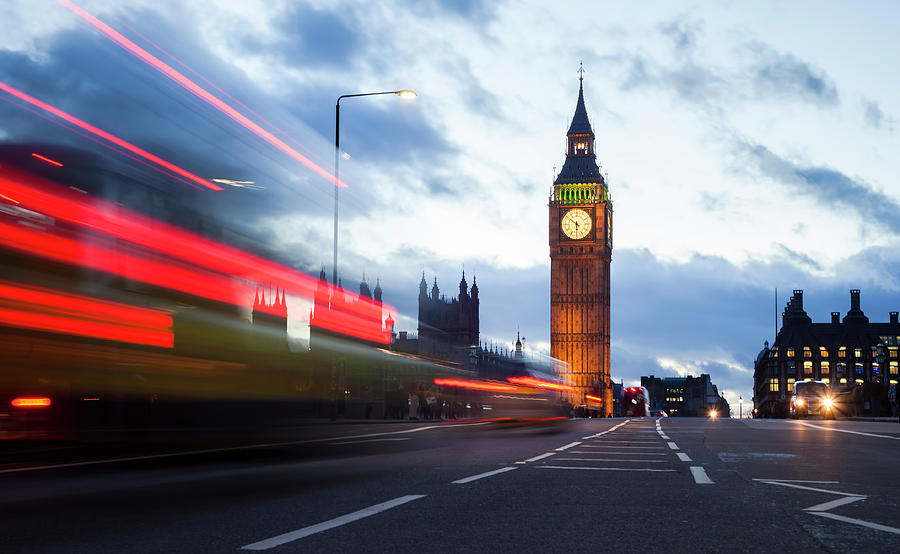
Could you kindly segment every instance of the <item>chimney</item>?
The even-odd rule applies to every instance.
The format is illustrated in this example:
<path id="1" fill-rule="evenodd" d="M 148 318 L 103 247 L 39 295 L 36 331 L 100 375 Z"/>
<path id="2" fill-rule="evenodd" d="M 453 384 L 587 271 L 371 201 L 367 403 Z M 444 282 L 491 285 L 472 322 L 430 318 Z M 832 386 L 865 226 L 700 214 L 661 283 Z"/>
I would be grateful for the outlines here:
<path id="1" fill-rule="evenodd" d="M 851 301 L 851 305 L 850 309 L 854 311 L 860 311 L 860 289 L 851 289 L 850 291 Z"/>
<path id="2" fill-rule="evenodd" d="M 890 323 L 895 324 L 899 323 L 898 322 L 898 312 L 894 311 L 889 313 L 890 317 Z"/>
<path id="3" fill-rule="evenodd" d="M 831 312 L 831 323 L 834 324 L 839 324 L 840 322 L 840 312 Z"/>

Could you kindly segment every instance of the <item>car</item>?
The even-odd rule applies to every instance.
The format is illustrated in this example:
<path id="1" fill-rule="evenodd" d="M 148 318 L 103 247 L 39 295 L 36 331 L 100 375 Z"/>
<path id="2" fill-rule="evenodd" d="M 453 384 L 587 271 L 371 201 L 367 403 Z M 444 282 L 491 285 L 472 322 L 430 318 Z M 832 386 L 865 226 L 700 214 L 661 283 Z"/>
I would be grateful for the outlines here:
<path id="1" fill-rule="evenodd" d="M 792 418 L 807 417 L 811 415 L 819 415 L 832 420 L 835 416 L 835 405 L 829 384 L 822 381 L 806 380 L 795 383 L 794 392 L 790 402 L 790 414 Z"/>

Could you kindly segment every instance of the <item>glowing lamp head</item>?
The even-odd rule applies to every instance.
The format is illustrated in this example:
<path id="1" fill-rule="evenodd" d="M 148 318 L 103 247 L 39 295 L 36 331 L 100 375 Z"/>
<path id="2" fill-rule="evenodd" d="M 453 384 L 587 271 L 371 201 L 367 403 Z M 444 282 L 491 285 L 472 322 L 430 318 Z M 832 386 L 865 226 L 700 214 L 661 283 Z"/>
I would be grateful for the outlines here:
<path id="1" fill-rule="evenodd" d="M 803 406 L 804 402 L 804 399 L 801 397 L 796 397 L 794 402 L 796 406 Z"/>
<path id="2" fill-rule="evenodd" d="M 718 416 L 717 410 L 713 409 L 709 410 L 709 417 L 714 419 L 715 418 Z"/>
<path id="3" fill-rule="evenodd" d="M 824 406 L 828 409 L 832 408 L 833 402 L 831 398 L 825 398 L 823 402 Z"/>
<path id="4" fill-rule="evenodd" d="M 412 90 L 405 89 L 395 92 L 400 97 L 405 100 L 414 100 L 418 96 L 416 92 Z"/>

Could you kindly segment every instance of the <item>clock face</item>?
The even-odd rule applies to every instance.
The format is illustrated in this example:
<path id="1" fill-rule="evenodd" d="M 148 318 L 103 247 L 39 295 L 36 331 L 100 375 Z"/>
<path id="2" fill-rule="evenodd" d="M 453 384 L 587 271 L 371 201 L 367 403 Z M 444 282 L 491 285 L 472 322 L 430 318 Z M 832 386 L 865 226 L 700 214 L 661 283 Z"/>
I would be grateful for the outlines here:
<path id="1" fill-rule="evenodd" d="M 566 212 L 561 221 L 561 227 L 565 235 L 571 239 L 576 240 L 582 239 L 590 233 L 592 226 L 592 222 L 590 214 L 586 211 L 582 209 L 575 208 Z"/>

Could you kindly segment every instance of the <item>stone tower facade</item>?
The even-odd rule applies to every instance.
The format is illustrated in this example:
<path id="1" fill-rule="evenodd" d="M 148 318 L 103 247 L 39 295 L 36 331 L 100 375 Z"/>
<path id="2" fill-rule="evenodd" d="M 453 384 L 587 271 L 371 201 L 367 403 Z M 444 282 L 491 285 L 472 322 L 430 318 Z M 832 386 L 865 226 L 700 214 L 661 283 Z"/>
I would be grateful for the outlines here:
<path id="1" fill-rule="evenodd" d="M 607 186 L 598 166 L 594 149 L 595 137 L 588 118 L 583 97 L 583 80 L 579 78 L 580 84 L 575 114 L 567 133 L 566 160 L 554 183 L 549 202 L 549 247 L 551 262 L 551 295 L 550 332 L 551 356 L 568 363 L 568 376 L 575 389 L 570 400 L 576 407 L 585 403 L 584 395 L 602 393 L 604 414 L 612 413 L 612 383 L 610 377 L 610 268 L 612 248 L 612 207 Z"/>

